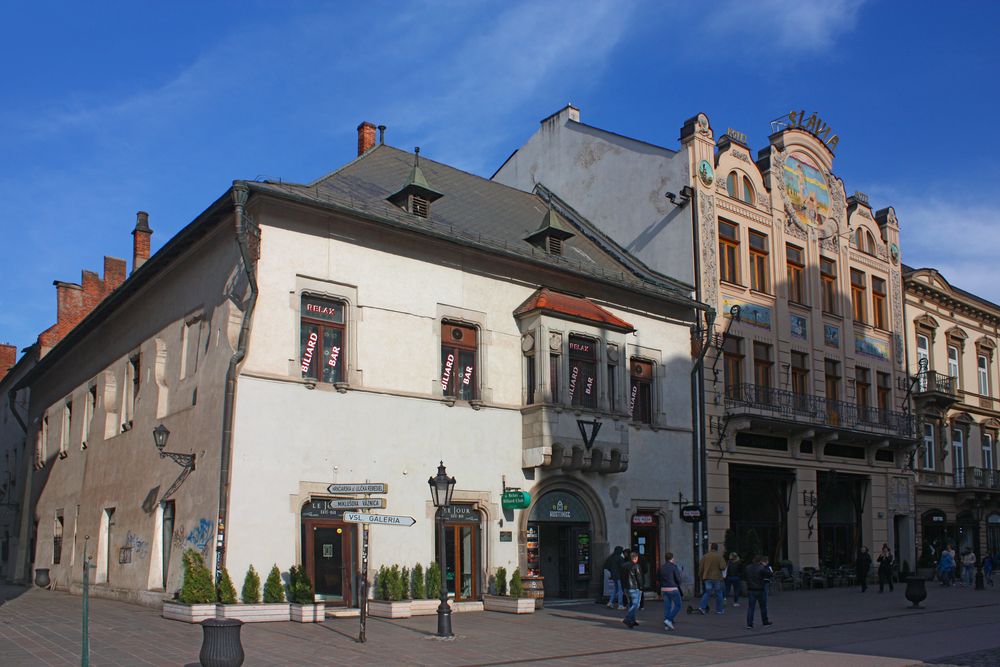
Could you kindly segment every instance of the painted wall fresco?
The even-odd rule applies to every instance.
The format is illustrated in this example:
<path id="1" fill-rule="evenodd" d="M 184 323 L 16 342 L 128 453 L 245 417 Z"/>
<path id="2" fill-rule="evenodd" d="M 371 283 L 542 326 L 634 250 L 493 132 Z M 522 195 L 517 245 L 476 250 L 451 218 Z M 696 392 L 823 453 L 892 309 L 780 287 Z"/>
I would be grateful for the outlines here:
<path id="1" fill-rule="evenodd" d="M 807 319 L 801 315 L 790 315 L 790 331 L 791 337 L 803 340 L 807 340 Z"/>
<path id="2" fill-rule="evenodd" d="M 767 307 L 742 301 L 734 298 L 726 297 L 723 300 L 723 310 L 728 317 L 730 310 L 734 305 L 740 306 L 740 322 L 747 325 L 769 330 L 771 329 L 771 309 Z"/>
<path id="3" fill-rule="evenodd" d="M 826 323 L 824 326 L 824 341 L 827 346 L 839 348 L 840 346 L 840 328 Z"/>
<path id="4" fill-rule="evenodd" d="M 888 361 L 890 357 L 888 342 L 861 334 L 855 334 L 855 350 L 856 354 Z"/>
<path id="5" fill-rule="evenodd" d="M 826 179 L 809 158 L 799 152 L 785 159 L 783 169 L 784 173 L 785 193 L 798 222 L 805 227 L 821 227 L 830 215 L 830 190 Z"/>

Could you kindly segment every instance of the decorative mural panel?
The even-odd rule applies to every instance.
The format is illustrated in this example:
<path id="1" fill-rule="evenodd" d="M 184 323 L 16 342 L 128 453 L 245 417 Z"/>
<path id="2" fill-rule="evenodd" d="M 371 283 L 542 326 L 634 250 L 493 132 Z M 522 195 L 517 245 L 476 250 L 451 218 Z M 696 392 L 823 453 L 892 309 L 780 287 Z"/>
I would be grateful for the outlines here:
<path id="1" fill-rule="evenodd" d="M 810 158 L 802 153 L 795 153 L 784 160 L 782 177 L 785 185 L 785 194 L 793 213 L 794 219 L 804 227 L 821 228 L 831 213 L 831 202 L 829 185 L 825 177 Z"/>
<path id="2" fill-rule="evenodd" d="M 902 334 L 904 332 L 903 315 L 903 306 L 900 273 L 898 269 L 894 268 L 890 270 L 890 286 L 892 317 L 895 343 L 894 358 L 897 367 L 903 368 L 905 362 L 904 345 Z"/>
<path id="3" fill-rule="evenodd" d="M 715 307 L 715 286 L 718 285 L 719 275 L 716 254 L 718 232 L 717 231 L 714 197 L 708 194 L 703 194 L 699 199 L 699 208 L 701 237 L 702 269 L 704 277 L 704 284 L 711 287 L 703 296 L 704 301 L 709 305 Z"/>
<path id="4" fill-rule="evenodd" d="M 807 318 L 802 316 L 793 314 L 790 317 L 790 333 L 791 337 L 803 340 L 807 340 Z"/>
<path id="5" fill-rule="evenodd" d="M 888 361 L 890 358 L 888 342 L 883 340 L 864 335 L 860 333 L 855 333 L 855 353 L 861 355 Z"/>
<path id="6" fill-rule="evenodd" d="M 740 306 L 740 322 L 747 325 L 769 330 L 771 329 L 771 309 L 768 307 L 746 302 L 732 297 L 724 297 L 722 300 L 722 305 L 724 312 L 727 316 L 733 306 Z"/>
<path id="7" fill-rule="evenodd" d="M 824 324 L 824 343 L 828 346 L 838 348 L 840 347 L 840 331 L 839 327 L 827 324 Z"/>

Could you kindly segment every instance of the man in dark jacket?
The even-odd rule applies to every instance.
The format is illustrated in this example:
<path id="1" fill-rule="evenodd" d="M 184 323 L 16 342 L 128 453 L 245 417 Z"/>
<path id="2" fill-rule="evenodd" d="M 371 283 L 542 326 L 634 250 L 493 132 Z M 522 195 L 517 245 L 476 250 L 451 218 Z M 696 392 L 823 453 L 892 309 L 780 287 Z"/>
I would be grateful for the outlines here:
<path id="1" fill-rule="evenodd" d="M 641 568 L 639 564 L 639 556 L 638 552 L 631 552 L 629 562 L 622 570 L 622 584 L 626 591 L 630 602 L 626 616 L 623 621 L 628 627 L 632 628 L 638 624 L 635 618 L 639 606 L 642 593 L 642 575 Z"/>
<path id="2" fill-rule="evenodd" d="M 669 630 L 674 630 L 673 622 L 681 607 L 681 579 L 679 570 L 674 561 L 674 554 L 668 551 L 665 555 L 665 561 L 659 571 L 659 582 L 661 593 L 664 603 L 664 627 Z"/>
<path id="3" fill-rule="evenodd" d="M 624 563 L 623 550 L 621 546 L 617 546 L 609 557 L 604 561 L 603 569 L 609 572 L 610 579 L 614 588 L 609 598 L 607 606 L 612 609 L 624 610 L 623 599 L 623 590 L 621 582 L 621 570 Z"/>
<path id="4" fill-rule="evenodd" d="M 747 586 L 748 593 L 747 598 L 747 629 L 753 629 L 753 624 L 756 604 L 760 603 L 762 624 L 767 626 L 772 624 L 768 617 L 767 598 L 767 587 L 770 581 L 772 573 L 767 556 L 755 556 L 752 564 L 747 566 L 744 571 L 744 576 Z"/>

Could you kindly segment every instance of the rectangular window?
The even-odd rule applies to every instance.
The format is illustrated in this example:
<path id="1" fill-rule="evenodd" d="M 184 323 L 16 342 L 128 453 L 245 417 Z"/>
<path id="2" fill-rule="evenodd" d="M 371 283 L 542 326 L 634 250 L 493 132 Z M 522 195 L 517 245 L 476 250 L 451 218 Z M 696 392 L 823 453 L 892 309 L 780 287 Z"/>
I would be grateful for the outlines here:
<path id="1" fill-rule="evenodd" d="M 823 311 L 833 314 L 839 314 L 839 309 L 837 305 L 837 289 L 836 284 L 837 278 L 836 265 L 835 261 L 825 258 L 820 258 L 820 269 L 822 286 L 823 306 Z"/>
<path id="2" fill-rule="evenodd" d="M 950 377 L 958 379 L 960 374 L 959 357 L 959 347 L 948 345 L 948 374 Z"/>
<path id="3" fill-rule="evenodd" d="M 862 417 L 865 418 L 864 411 L 870 407 L 870 389 L 871 385 L 869 369 L 859 366 L 855 366 L 855 379 L 856 401 L 859 410 L 862 411 Z"/>
<path id="4" fill-rule="evenodd" d="M 86 449 L 90 438 L 90 434 L 96 409 L 97 397 L 97 389 L 96 385 L 91 385 L 86 396 L 84 421 L 81 445 L 81 449 Z"/>
<path id="5" fill-rule="evenodd" d="M 851 292 L 853 319 L 857 322 L 866 323 L 866 277 L 864 273 L 855 269 L 850 269 L 851 285 Z"/>
<path id="6" fill-rule="evenodd" d="M 952 432 L 952 447 L 953 469 L 955 485 L 958 487 L 964 486 L 964 480 L 966 463 L 964 452 L 964 433 L 962 429 L 958 428 L 954 428 Z"/>
<path id="7" fill-rule="evenodd" d="M 754 379 L 755 383 L 758 387 L 767 389 L 773 387 L 772 377 L 773 369 L 772 350 L 772 346 L 758 342 L 754 342 L 753 346 L 754 356 Z"/>
<path id="8" fill-rule="evenodd" d="M 923 468 L 926 470 L 935 470 L 935 429 L 933 423 L 924 423 L 924 427 L 923 444 L 924 448 L 923 457 Z"/>
<path id="9" fill-rule="evenodd" d="M 887 304 L 886 281 L 880 278 L 872 277 L 873 310 L 874 326 L 884 330 L 888 328 L 887 321 L 886 302 Z"/>
<path id="10" fill-rule="evenodd" d="M 72 401 L 70 400 L 65 403 L 63 414 L 63 425 L 60 442 L 60 455 L 64 457 L 69 447 L 72 424 Z"/>
<path id="11" fill-rule="evenodd" d="M 553 403 L 562 403 L 560 391 L 560 355 L 556 354 L 550 354 L 549 378 L 551 394 Z"/>
<path id="12" fill-rule="evenodd" d="M 441 381 L 442 391 L 445 396 L 453 396 L 460 400 L 473 400 L 479 398 L 478 389 L 479 379 L 477 373 L 477 331 L 475 327 L 443 321 L 441 331 Z"/>
<path id="13" fill-rule="evenodd" d="M 201 342 L 204 320 L 200 314 L 185 321 L 182 330 L 180 373 L 180 378 L 184 379 L 195 375 L 197 370 L 201 348 Z"/>
<path id="14" fill-rule="evenodd" d="M 878 408 L 882 415 L 883 419 L 887 419 L 887 414 L 891 409 L 891 379 L 889 373 L 877 372 L 877 396 Z"/>
<path id="15" fill-rule="evenodd" d="M 987 470 L 992 470 L 994 467 L 994 439 L 992 433 L 984 433 L 982 438 L 983 456 L 983 467 Z"/>
<path id="16" fill-rule="evenodd" d="M 129 357 L 126 367 L 126 373 L 124 392 L 124 398 L 122 408 L 122 432 L 126 432 L 132 428 L 137 403 L 141 380 L 141 371 L 139 354 L 136 354 Z"/>
<path id="17" fill-rule="evenodd" d="M 990 396 L 990 387 L 989 374 L 988 359 L 986 355 L 978 355 L 978 369 L 979 393 L 983 396 Z"/>
<path id="18" fill-rule="evenodd" d="M 534 404 L 535 400 L 536 370 L 535 357 L 533 353 L 525 356 L 526 405 Z"/>
<path id="19" fill-rule="evenodd" d="M 598 390 L 596 373 L 597 345 L 595 340 L 570 335 L 569 340 L 569 389 L 571 405 L 592 408 L 596 407 Z"/>
<path id="20" fill-rule="evenodd" d="M 344 382 L 344 367 L 346 363 L 346 303 L 303 294 L 301 300 L 300 345 L 300 368 L 302 377 L 326 383 Z M 442 332 L 442 341 L 446 340 Z"/>
<path id="21" fill-rule="evenodd" d="M 928 337 L 922 334 L 918 334 L 917 336 L 916 355 L 917 353 L 918 370 L 922 364 L 924 368 L 930 370 L 929 349 L 929 341 Z M 919 373 L 919 380 L 918 382 L 920 391 L 926 391 L 928 386 L 926 371 L 920 372 Z M 925 363 L 921 364 L 922 360 Z"/>
<path id="22" fill-rule="evenodd" d="M 762 292 L 768 292 L 769 282 L 768 278 L 769 272 L 768 258 L 769 252 L 767 236 L 758 232 L 753 231 L 749 231 L 749 248 L 751 271 L 751 289 Z"/>
<path id="23" fill-rule="evenodd" d="M 742 370 L 744 356 L 742 350 L 742 339 L 734 337 L 727 337 L 723 345 L 724 363 L 724 377 L 726 396 L 734 397 L 738 395 L 740 391 L 740 387 L 743 383 Z"/>
<path id="24" fill-rule="evenodd" d="M 53 528 L 53 551 L 52 564 L 60 564 L 61 560 L 64 523 L 64 519 L 63 512 L 60 510 L 56 515 Z"/>
<path id="25" fill-rule="evenodd" d="M 653 409 L 653 363 L 632 357 L 630 365 L 630 411 L 633 421 L 644 423 L 652 423 Z"/>
<path id="26" fill-rule="evenodd" d="M 839 362 L 829 359 L 825 359 L 825 379 L 826 399 L 827 423 L 834 425 L 839 425 L 841 416 L 840 413 L 840 385 L 841 377 L 839 367 Z"/>
<path id="27" fill-rule="evenodd" d="M 737 225 L 719 220 L 719 249 L 720 277 L 722 281 L 739 284 L 739 234 Z"/>
<path id="28" fill-rule="evenodd" d="M 792 392 L 797 396 L 801 397 L 809 394 L 808 383 L 808 359 L 807 354 L 793 351 L 791 353 L 791 374 Z"/>
<path id="29" fill-rule="evenodd" d="M 786 272 L 788 287 L 788 300 L 801 304 L 805 304 L 804 273 L 804 263 L 803 250 L 790 244 L 786 246 Z"/>
<path id="30" fill-rule="evenodd" d="M 618 407 L 617 394 L 617 365 L 611 364 L 607 364 L 607 393 L 608 397 L 609 411 L 613 413 L 617 411 Z"/>

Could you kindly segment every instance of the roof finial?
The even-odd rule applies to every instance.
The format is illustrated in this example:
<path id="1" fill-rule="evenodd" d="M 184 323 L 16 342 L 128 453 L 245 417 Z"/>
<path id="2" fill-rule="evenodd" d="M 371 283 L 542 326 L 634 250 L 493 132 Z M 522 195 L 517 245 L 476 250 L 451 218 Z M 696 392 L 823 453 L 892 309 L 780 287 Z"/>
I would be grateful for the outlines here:
<path id="1" fill-rule="evenodd" d="M 419 166 L 419 158 L 420 150 L 419 146 L 415 148 L 415 159 L 414 166 L 417 167 Z"/>

